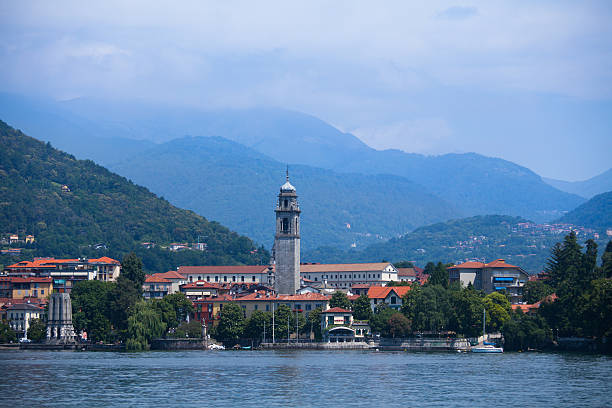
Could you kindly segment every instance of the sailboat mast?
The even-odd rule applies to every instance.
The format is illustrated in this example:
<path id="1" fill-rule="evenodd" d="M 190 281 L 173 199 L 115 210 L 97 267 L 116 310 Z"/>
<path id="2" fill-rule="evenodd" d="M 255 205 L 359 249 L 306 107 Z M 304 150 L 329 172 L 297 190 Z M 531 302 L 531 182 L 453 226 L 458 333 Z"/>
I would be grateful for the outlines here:
<path id="1" fill-rule="evenodd" d="M 486 333 L 485 329 L 486 323 L 486 311 L 483 307 L 483 341 L 484 341 Z"/>

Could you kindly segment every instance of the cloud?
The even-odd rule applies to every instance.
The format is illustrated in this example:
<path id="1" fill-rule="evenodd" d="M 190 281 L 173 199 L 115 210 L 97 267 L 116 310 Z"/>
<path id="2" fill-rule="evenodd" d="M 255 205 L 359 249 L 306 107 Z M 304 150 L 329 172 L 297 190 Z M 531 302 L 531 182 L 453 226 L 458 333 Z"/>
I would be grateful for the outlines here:
<path id="1" fill-rule="evenodd" d="M 454 6 L 446 9 L 436 14 L 439 18 L 455 20 L 462 20 L 478 15 L 478 10 L 476 7 Z"/>

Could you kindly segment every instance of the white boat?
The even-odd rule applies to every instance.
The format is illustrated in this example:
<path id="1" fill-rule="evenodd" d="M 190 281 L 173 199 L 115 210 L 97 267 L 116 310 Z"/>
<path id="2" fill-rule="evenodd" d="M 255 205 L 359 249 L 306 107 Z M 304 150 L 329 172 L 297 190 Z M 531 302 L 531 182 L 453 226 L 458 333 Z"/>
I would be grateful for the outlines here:
<path id="1" fill-rule="evenodd" d="M 471 348 L 471 352 L 478 353 L 503 353 L 503 347 L 497 347 L 493 344 L 487 343 L 484 339 L 486 335 L 486 313 L 484 308 L 483 311 L 483 344 Z"/>

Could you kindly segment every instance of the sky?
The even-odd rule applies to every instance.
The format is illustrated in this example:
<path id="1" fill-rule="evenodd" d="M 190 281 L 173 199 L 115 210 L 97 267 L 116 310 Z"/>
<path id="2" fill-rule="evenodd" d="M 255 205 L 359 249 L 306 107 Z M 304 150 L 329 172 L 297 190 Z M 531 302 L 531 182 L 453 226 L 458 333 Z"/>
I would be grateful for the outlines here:
<path id="1" fill-rule="evenodd" d="M 228 1 L 218 2 L 194 1 L 108 1 L 99 3 L 78 1 L 28 1 L 0 2 L 0 91 L 62 100 L 80 97 L 107 99 L 134 99 L 205 108 L 279 107 L 309 113 L 379 149 L 394 148 L 424 154 L 475 152 L 516 162 L 546 177 L 575 181 L 590 178 L 612 167 L 612 1 L 433 1 L 421 2 L 399 1 Z"/>

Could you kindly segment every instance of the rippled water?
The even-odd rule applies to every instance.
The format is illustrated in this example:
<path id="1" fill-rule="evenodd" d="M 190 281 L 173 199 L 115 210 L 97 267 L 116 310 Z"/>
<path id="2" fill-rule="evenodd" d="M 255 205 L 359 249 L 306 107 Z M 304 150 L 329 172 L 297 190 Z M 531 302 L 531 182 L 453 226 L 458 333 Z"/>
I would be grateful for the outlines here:
<path id="1" fill-rule="evenodd" d="M 612 358 L 604 356 L 533 353 L 506 353 L 502 355 L 352 351 L 235 351 L 213 352 L 206 351 L 127 353 L 0 351 L 0 405 L 9 407 L 22 406 L 99 407 L 114 406 L 251 406 L 265 407 L 308 406 L 381 406 L 388 407 L 427 406 L 612 406 Z"/>

